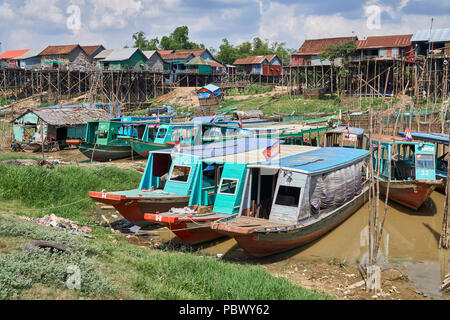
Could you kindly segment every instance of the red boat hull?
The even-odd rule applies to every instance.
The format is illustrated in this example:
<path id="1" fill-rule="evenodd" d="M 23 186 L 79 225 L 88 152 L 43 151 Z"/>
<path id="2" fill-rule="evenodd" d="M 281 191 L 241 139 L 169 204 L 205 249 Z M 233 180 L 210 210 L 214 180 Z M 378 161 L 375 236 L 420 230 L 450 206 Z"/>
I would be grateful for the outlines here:
<path id="1" fill-rule="evenodd" d="M 166 212 L 173 208 L 182 208 L 188 205 L 189 201 L 189 196 L 165 198 L 161 197 L 127 197 L 123 195 L 95 192 L 89 192 L 89 195 L 94 201 L 113 206 L 125 219 L 139 226 L 145 226 L 153 223 L 144 219 L 145 213 L 154 212 L 152 213 L 162 212 Z"/>
<path id="2" fill-rule="evenodd" d="M 234 237 L 240 247 L 249 254 L 256 257 L 262 257 L 290 250 L 308 243 L 322 236 L 337 226 L 349 217 L 361 207 L 368 199 L 368 188 L 364 188 L 366 189 L 352 201 L 335 210 L 324 218 L 305 226 L 295 226 L 295 228 L 289 231 L 281 231 L 257 232 L 251 228 L 245 228 L 233 227 L 220 221 L 212 225 L 212 229 L 216 230 L 221 233 L 230 237 Z"/>
<path id="3" fill-rule="evenodd" d="M 165 226 L 171 230 L 176 236 L 189 245 L 196 245 L 201 243 L 208 242 L 225 236 L 224 235 L 213 230 L 210 227 L 213 222 L 218 220 L 220 218 L 214 218 L 196 219 L 195 222 L 189 220 L 188 218 L 182 219 L 175 217 L 153 214 L 145 214 L 145 220 Z"/>
<path id="4" fill-rule="evenodd" d="M 426 183 L 416 182 L 391 182 L 389 189 L 389 199 L 402 205 L 409 208 L 417 211 L 425 202 L 429 198 L 431 194 L 439 184 L 439 182 L 433 183 Z M 385 196 L 387 191 L 387 181 L 380 181 L 380 193 Z"/>

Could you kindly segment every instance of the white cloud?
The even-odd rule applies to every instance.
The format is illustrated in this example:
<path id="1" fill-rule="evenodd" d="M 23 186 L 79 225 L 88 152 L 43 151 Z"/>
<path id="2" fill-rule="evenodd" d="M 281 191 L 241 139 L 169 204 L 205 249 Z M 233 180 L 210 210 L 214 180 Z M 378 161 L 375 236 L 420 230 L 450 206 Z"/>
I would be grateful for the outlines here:
<path id="1" fill-rule="evenodd" d="M 65 24 L 66 16 L 58 5 L 58 0 L 26 0 L 25 5 L 19 9 L 22 15 L 27 18 L 32 20 L 37 19 L 55 24 Z"/>
<path id="2" fill-rule="evenodd" d="M 9 3 L 5 2 L 1 5 L 0 6 L 0 19 L 9 20 L 11 20 L 15 18 L 15 15 L 12 9 L 11 8 Z"/>

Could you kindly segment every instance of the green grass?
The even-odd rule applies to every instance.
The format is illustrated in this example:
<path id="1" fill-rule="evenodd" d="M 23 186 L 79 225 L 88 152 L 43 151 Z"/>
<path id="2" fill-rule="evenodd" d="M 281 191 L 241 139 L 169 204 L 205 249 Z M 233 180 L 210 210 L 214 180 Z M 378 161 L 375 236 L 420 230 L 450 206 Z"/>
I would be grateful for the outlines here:
<path id="1" fill-rule="evenodd" d="M 90 240 L 73 235 L 66 232 L 23 221 L 12 217 L 0 215 L 0 292 L 0 299 L 21 299 L 25 298 L 44 299 L 75 299 L 87 297 L 97 299 L 154 299 L 158 300 L 179 299 L 212 299 L 221 300 L 240 299 L 247 300 L 270 299 L 290 300 L 317 299 L 332 299 L 328 295 L 296 285 L 283 278 L 274 277 L 262 268 L 246 265 L 240 265 L 218 260 L 212 257 L 202 256 L 180 252 L 172 252 L 140 247 L 127 243 L 123 237 L 117 237 L 117 243 L 111 242 L 112 235 L 97 238 Z M 26 243 L 34 239 L 54 241 L 66 244 L 74 249 L 74 254 L 70 256 L 63 254 L 52 254 L 42 251 L 32 255 L 24 253 L 23 249 Z M 65 284 L 68 276 L 67 268 L 70 264 L 81 268 L 81 290 L 73 291 L 66 288 Z"/>
<path id="2" fill-rule="evenodd" d="M 63 166 L 52 169 L 30 166 L 23 167 L 0 164 L 0 200 L 7 201 L 14 200 L 29 208 L 33 208 L 38 210 L 21 212 L 30 216 L 40 216 L 51 213 L 73 220 L 87 222 L 95 206 L 94 202 L 88 199 L 88 192 L 105 190 L 112 191 L 134 189 L 139 185 L 141 174 L 134 170 L 125 170 L 108 166 L 91 167 Z M 71 206 L 47 210 L 41 210 L 41 208 L 48 208 L 57 207 L 83 200 L 87 199 Z"/>
<path id="3" fill-rule="evenodd" d="M 39 160 L 42 158 L 38 158 L 40 157 L 25 154 L 15 153 L 7 153 L 5 154 L 0 154 L 0 161 L 3 160 L 10 160 L 19 159 L 24 160 L 28 159 L 33 160 Z"/>
<path id="4" fill-rule="evenodd" d="M 86 198 L 88 191 L 131 189 L 137 186 L 140 176 L 138 172 L 111 167 L 60 167 L 52 170 L 39 167 L 18 167 L 0 164 L 0 203 L 11 205 L 13 214 L 0 214 L 0 299 L 209 299 L 250 299 L 331 299 L 328 295 L 319 292 L 308 290 L 285 279 L 272 276 L 265 270 L 256 266 L 235 264 L 195 253 L 174 251 L 149 247 L 145 248 L 128 243 L 125 237 L 118 235 L 103 227 L 93 219 L 94 202 L 89 200 L 67 207 L 49 210 L 28 211 L 27 209 L 57 206 Z M 63 230 L 47 227 L 20 219 L 17 215 L 39 217 L 52 213 L 92 227 L 94 239 L 86 239 Z M 41 250 L 34 254 L 25 253 L 24 248 L 30 240 L 54 241 L 72 247 L 74 255 L 56 254 Z M 70 265 L 78 266 L 81 272 L 82 286 L 81 290 L 66 289 L 67 269 Z"/>
<path id="5" fill-rule="evenodd" d="M 263 94 L 272 91 L 274 87 L 270 85 L 251 84 L 240 90 L 238 88 L 234 88 L 228 91 L 227 94 L 229 96 L 250 95 Z"/>

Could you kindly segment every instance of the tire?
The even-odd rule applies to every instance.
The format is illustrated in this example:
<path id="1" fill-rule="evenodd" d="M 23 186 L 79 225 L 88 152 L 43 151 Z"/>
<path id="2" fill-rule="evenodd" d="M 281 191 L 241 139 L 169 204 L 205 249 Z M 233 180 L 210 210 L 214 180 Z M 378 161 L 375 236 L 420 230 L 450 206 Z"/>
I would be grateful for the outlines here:
<path id="1" fill-rule="evenodd" d="M 36 249 L 41 248 L 49 248 L 52 253 L 56 251 L 63 252 L 63 253 L 72 254 L 72 249 L 69 247 L 55 242 L 38 240 L 36 241 L 32 241 L 27 244 L 25 248 L 25 250 L 31 253 L 35 251 Z"/>

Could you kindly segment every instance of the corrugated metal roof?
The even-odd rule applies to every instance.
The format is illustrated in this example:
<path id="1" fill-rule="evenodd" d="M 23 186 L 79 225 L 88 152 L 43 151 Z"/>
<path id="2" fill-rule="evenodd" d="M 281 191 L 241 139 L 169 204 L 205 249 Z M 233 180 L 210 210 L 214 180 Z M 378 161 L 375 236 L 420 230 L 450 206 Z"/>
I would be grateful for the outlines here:
<path id="1" fill-rule="evenodd" d="M 75 45 L 69 45 L 53 46 L 49 46 L 40 53 L 41 56 L 50 55 L 66 55 L 70 53 L 80 45 L 77 44 Z"/>
<path id="2" fill-rule="evenodd" d="M 166 54 L 170 54 L 174 52 L 174 50 L 159 50 L 161 51 L 156 51 L 161 55 Z"/>
<path id="3" fill-rule="evenodd" d="M 24 49 L 26 50 L 13 50 L 7 51 L 0 55 L 0 59 L 11 59 L 16 58 L 21 56 L 29 51 L 29 49 Z"/>
<path id="4" fill-rule="evenodd" d="M 187 63 L 185 64 L 188 65 L 209 65 L 206 60 L 202 58 L 199 56 L 196 57 L 192 59 Z"/>
<path id="5" fill-rule="evenodd" d="M 176 53 L 166 54 L 161 54 L 161 56 L 163 60 L 174 60 L 183 59 L 187 59 L 194 54 L 190 53 L 192 52 L 174 52 Z"/>
<path id="6" fill-rule="evenodd" d="M 43 49 L 30 49 L 29 51 L 22 55 L 14 59 L 18 60 L 22 60 L 31 58 L 39 56 Z"/>
<path id="7" fill-rule="evenodd" d="M 155 50 L 151 50 L 153 51 L 143 51 L 144 55 L 148 58 L 146 59 L 149 59 L 156 53 L 158 52 Z"/>
<path id="8" fill-rule="evenodd" d="M 339 43 L 345 43 L 351 41 L 356 41 L 358 37 L 334 37 L 336 38 L 331 38 L 313 39 L 305 40 L 303 44 L 294 55 L 316 55 L 323 51 L 329 45 L 335 45 Z"/>
<path id="9" fill-rule="evenodd" d="M 378 36 L 371 36 L 364 40 L 360 40 L 356 41 L 358 49 L 378 48 L 393 47 L 405 47 L 411 45 L 412 33 L 407 35 L 400 35 Z"/>
<path id="10" fill-rule="evenodd" d="M 421 30 L 414 32 L 413 36 L 411 40 L 412 41 L 417 42 L 421 41 L 438 42 L 450 41 L 450 28 L 447 28 L 443 29 L 439 29 L 431 30 L 430 34 L 430 30 Z"/>
<path id="11" fill-rule="evenodd" d="M 130 59 L 136 51 L 141 51 L 142 54 L 143 52 L 138 48 L 123 48 L 119 49 L 115 49 L 102 61 L 122 61 Z"/>
<path id="12" fill-rule="evenodd" d="M 215 67 L 224 68 L 225 66 L 218 62 L 213 60 L 205 60 L 210 66 Z"/>
<path id="13" fill-rule="evenodd" d="M 196 57 L 200 56 L 208 49 L 192 49 L 190 50 L 176 50 L 175 53 L 191 53 Z"/>
<path id="14" fill-rule="evenodd" d="M 102 45 L 94 45 L 92 46 L 82 46 L 82 49 L 90 56 L 96 51 L 101 48 L 105 49 L 104 48 Z"/>
<path id="15" fill-rule="evenodd" d="M 201 88 L 203 89 L 210 90 L 208 91 L 214 92 L 220 89 L 219 87 L 213 84 L 209 84 Z"/>
<path id="16" fill-rule="evenodd" d="M 94 57 L 95 60 L 106 59 L 104 58 L 109 57 L 107 56 L 113 52 L 114 51 L 111 49 L 107 50 L 104 50 L 98 54 Z"/>
<path id="17" fill-rule="evenodd" d="M 87 108 L 83 107 L 77 108 L 66 108 L 62 107 L 60 108 L 36 108 L 29 110 L 35 114 L 41 119 L 47 123 L 51 125 L 75 125 L 84 124 L 90 121 L 105 120 L 109 120 L 111 116 L 105 110 L 96 108 Z"/>

